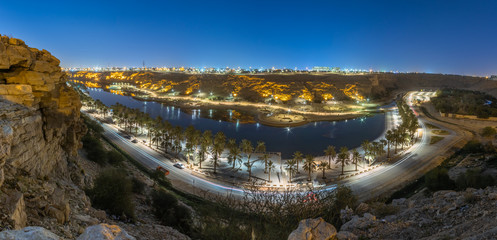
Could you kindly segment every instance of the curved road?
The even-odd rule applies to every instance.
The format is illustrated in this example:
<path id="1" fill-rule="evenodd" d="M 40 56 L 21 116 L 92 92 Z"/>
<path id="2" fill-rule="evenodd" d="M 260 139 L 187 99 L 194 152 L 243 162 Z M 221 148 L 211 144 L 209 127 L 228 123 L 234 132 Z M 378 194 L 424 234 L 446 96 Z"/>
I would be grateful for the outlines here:
<path id="1" fill-rule="evenodd" d="M 461 133 L 457 133 L 453 130 L 432 122 L 423 116 L 419 116 L 419 122 L 423 132 L 421 140 L 405 152 L 401 158 L 391 165 L 384 165 L 373 170 L 347 179 L 343 182 L 353 190 L 360 200 L 365 200 L 369 198 L 375 197 L 393 189 L 406 181 L 414 179 L 437 165 L 443 160 L 440 156 L 447 151 L 449 147 L 463 140 Z M 198 191 L 207 192 L 221 195 L 225 195 L 229 193 L 237 197 L 244 196 L 244 191 L 238 187 L 225 185 L 228 183 L 203 178 L 198 176 L 189 169 L 179 169 L 173 166 L 174 162 L 166 158 L 161 154 L 155 151 L 141 143 L 133 143 L 119 134 L 119 130 L 113 126 L 108 124 L 102 124 L 105 131 L 104 136 L 115 144 L 132 157 L 147 167 L 153 169 L 160 165 L 170 171 L 168 177 L 176 188 L 188 192 L 200 194 Z M 452 135 L 447 135 L 443 140 L 434 145 L 430 145 L 430 139 L 431 133 L 425 128 L 425 121 L 430 121 L 432 125 L 436 125 L 443 129 L 449 131 Z M 321 190 L 331 190 L 335 189 L 336 185 L 331 185 Z M 413 95 L 420 94 L 411 92 L 408 98 L 409 101 Z"/>

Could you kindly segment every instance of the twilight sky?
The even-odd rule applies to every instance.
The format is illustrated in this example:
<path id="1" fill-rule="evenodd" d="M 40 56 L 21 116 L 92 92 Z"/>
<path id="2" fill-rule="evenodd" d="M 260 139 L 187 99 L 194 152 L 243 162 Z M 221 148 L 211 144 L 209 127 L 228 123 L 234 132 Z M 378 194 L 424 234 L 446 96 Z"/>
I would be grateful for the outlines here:
<path id="1" fill-rule="evenodd" d="M 0 5 L 0 34 L 23 39 L 32 47 L 47 49 L 62 61 L 61 65 L 65 67 L 108 66 L 141 66 L 144 60 L 147 66 L 242 67 L 273 67 L 302 68 L 316 66 L 338 66 L 344 68 L 452 73 L 472 75 L 484 75 L 497 74 L 497 1 L 489 0 L 447 0 L 357 1 L 351 0 L 329 1 L 246 1 L 242 0 L 222 1 L 190 1 L 186 0 L 168 1 L 92 1 L 39 1 L 24 0 L 20 1 L 3 1 Z"/>

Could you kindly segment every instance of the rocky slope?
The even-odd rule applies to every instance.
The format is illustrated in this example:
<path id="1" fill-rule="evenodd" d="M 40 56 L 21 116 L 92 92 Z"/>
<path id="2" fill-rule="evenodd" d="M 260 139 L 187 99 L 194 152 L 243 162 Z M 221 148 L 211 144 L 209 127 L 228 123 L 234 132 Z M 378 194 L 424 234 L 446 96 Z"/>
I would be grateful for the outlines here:
<path id="1" fill-rule="evenodd" d="M 81 104 L 77 92 L 66 84 L 67 76 L 61 70 L 58 59 L 45 50 L 40 50 L 28 47 L 23 41 L 0 35 L 0 239 L 132 239 L 138 235 L 142 239 L 189 239 L 188 237 L 169 227 L 159 225 L 149 208 L 141 207 L 147 199 L 137 198 L 140 221 L 135 224 L 119 222 L 104 212 L 93 208 L 83 189 L 90 187 L 95 176 L 102 168 L 77 153 L 81 146 L 80 139 L 86 132 L 86 127 L 80 117 Z M 126 167 L 130 174 L 152 185 L 152 181 L 140 176 L 139 170 Z"/>
<path id="2" fill-rule="evenodd" d="M 77 93 L 66 85 L 66 76 L 59 67 L 59 60 L 54 57 L 46 50 L 40 50 L 28 47 L 22 40 L 0 36 L 0 99 L 0 119 L 2 127 L 1 137 L 2 147 L 0 158 L 7 171 L 12 171 L 22 170 L 36 177 L 42 177 L 50 175 L 56 168 L 60 174 L 66 172 L 68 156 L 76 154 L 79 144 L 79 140 L 85 130 L 80 118 L 79 110 L 81 106 Z"/>
<path id="3" fill-rule="evenodd" d="M 81 106 L 77 93 L 66 85 L 66 77 L 59 67 L 59 60 L 54 57 L 47 51 L 30 48 L 22 40 L 0 36 L 0 185 L 2 192 L 0 200 L 3 205 L 8 207 L 0 209 L 5 213 L 2 217 L 3 226 L 17 229 L 25 226 L 28 220 L 24 209 L 28 197 L 22 186 L 23 180 L 30 181 L 40 181 L 40 188 L 46 187 L 41 180 L 56 177 L 69 179 L 68 165 L 70 157 L 75 155 L 80 144 L 80 139 L 86 130 L 80 119 L 79 110 Z M 63 193 L 57 194 L 54 187 L 48 187 L 49 193 L 53 198 L 44 209 L 51 215 L 56 216 L 59 221 L 64 222 L 69 213 L 69 207 Z"/>
<path id="4" fill-rule="evenodd" d="M 439 191 L 426 198 L 423 193 L 416 195 L 409 199 L 396 199 L 390 204 L 382 206 L 380 212 L 378 206 L 362 203 L 355 210 L 347 209 L 341 211 L 341 218 L 344 223 L 338 233 L 328 230 L 332 227 L 323 228 L 333 234 L 316 238 L 294 237 L 298 236 L 305 236 L 304 232 L 311 232 L 313 226 L 301 222 L 301 226 L 290 235 L 289 239 L 412 239 L 497 239 L 497 187 L 488 187 L 480 190 L 468 188 L 464 191 Z M 385 216 L 378 217 L 369 212 L 376 212 Z M 323 222 L 320 226 L 326 226 Z"/>

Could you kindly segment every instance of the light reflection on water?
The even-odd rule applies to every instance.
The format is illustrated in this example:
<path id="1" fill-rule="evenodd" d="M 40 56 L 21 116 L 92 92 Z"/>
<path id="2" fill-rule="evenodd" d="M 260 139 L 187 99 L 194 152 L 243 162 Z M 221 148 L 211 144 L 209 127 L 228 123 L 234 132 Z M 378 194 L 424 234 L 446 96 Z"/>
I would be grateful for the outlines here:
<path id="1" fill-rule="evenodd" d="M 108 106 L 110 106 L 118 102 L 126 106 L 139 109 L 150 114 L 154 118 L 160 115 L 164 119 L 169 121 L 173 126 L 178 125 L 185 127 L 192 125 L 196 128 L 203 131 L 211 129 L 214 134 L 219 131 L 223 131 L 228 138 L 235 138 L 238 142 L 245 138 L 252 141 L 254 146 L 258 140 L 266 143 L 267 151 L 274 152 L 282 152 L 282 158 L 290 158 L 295 151 L 300 151 L 306 154 L 322 155 L 325 148 L 329 145 L 333 145 L 338 149 L 343 146 L 350 148 L 358 147 L 366 139 L 370 141 L 376 139 L 379 135 L 383 133 L 385 122 L 385 114 L 377 114 L 370 117 L 360 118 L 344 121 L 323 121 L 310 123 L 302 126 L 286 128 L 280 128 L 267 126 L 257 123 L 244 124 L 239 121 L 233 122 L 220 121 L 202 117 L 198 109 L 189 113 L 182 112 L 181 109 L 154 102 L 142 102 L 126 96 L 117 95 L 97 89 L 90 89 L 89 92 L 94 99 L 99 99 Z M 210 109 L 207 114 L 212 117 L 217 110 Z"/>

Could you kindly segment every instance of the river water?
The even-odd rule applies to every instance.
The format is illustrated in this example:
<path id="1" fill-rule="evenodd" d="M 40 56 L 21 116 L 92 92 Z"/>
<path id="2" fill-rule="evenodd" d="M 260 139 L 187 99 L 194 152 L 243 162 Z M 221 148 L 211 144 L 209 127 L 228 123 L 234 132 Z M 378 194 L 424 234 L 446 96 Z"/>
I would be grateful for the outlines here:
<path id="1" fill-rule="evenodd" d="M 100 99 L 105 105 L 110 106 L 117 102 L 131 108 L 137 108 L 149 114 L 154 118 L 160 115 L 163 119 L 168 121 L 174 126 L 179 125 L 185 128 L 190 125 L 202 131 L 211 130 L 214 134 L 219 131 L 223 131 L 228 138 L 235 138 L 239 142 L 243 139 L 251 140 L 255 147 L 256 141 L 264 141 L 268 152 L 281 152 L 283 158 L 291 158 L 294 151 L 300 151 L 305 154 L 312 154 L 316 156 L 321 156 L 328 145 L 334 145 L 338 152 L 340 147 L 345 146 L 351 149 L 359 146 L 365 140 L 373 141 L 383 133 L 385 126 L 385 113 L 379 113 L 372 116 L 340 121 L 323 121 L 310 123 L 302 126 L 286 128 L 271 127 L 256 123 L 241 123 L 216 120 L 209 118 L 209 116 L 215 115 L 216 111 L 229 111 L 227 110 L 206 110 L 209 112 L 200 114 L 200 110 L 190 111 L 187 113 L 178 108 L 155 102 L 145 102 L 136 100 L 131 97 L 119 95 L 104 91 L 101 89 L 88 89 L 90 96 L 95 99 Z"/>

